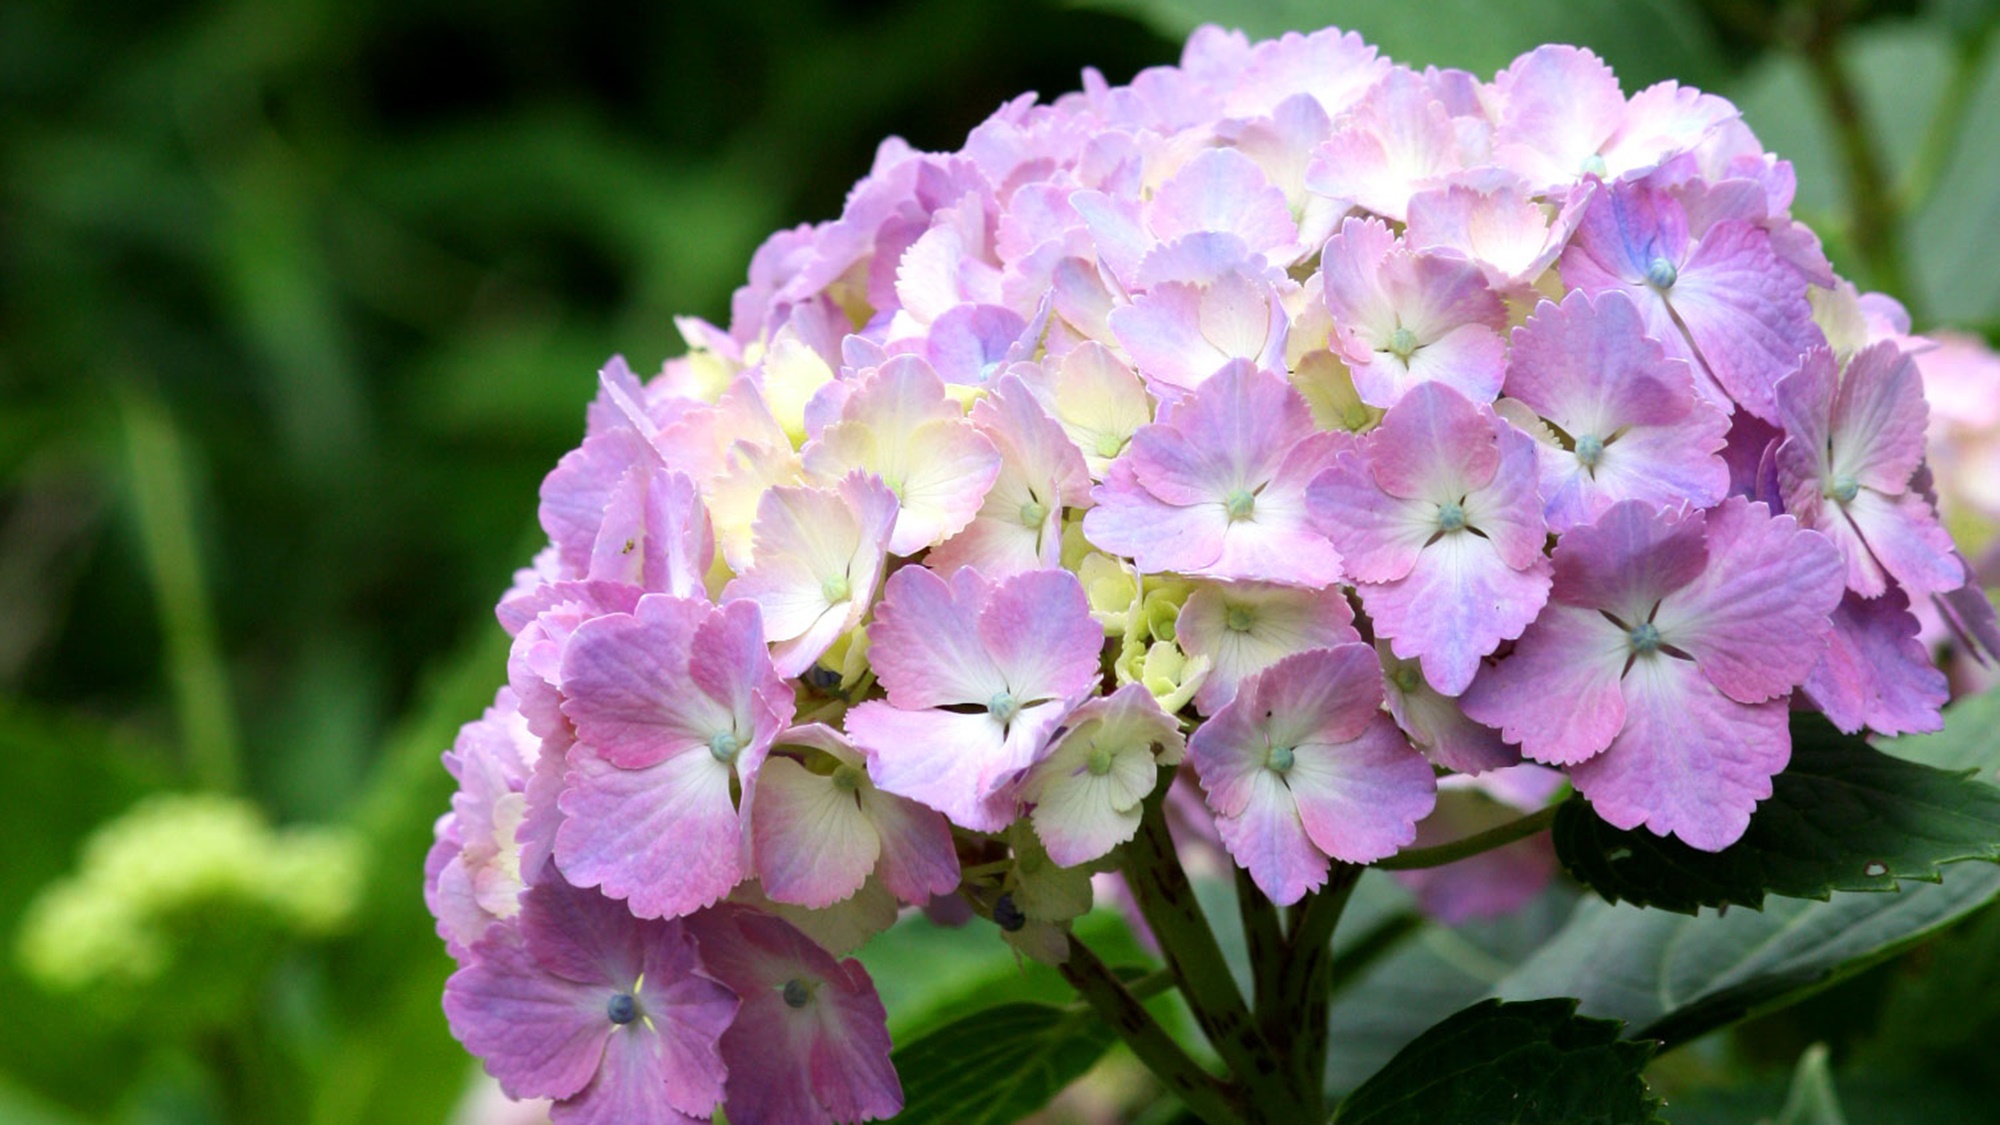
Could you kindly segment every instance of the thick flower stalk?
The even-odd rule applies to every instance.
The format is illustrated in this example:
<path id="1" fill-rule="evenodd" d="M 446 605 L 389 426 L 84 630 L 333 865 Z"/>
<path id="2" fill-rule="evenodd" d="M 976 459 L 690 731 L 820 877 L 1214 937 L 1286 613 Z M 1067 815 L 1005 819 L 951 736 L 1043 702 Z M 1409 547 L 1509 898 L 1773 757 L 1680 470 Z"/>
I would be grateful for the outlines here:
<path id="1" fill-rule="evenodd" d="M 550 542 L 501 600 L 510 683 L 448 758 L 462 790 L 439 827 L 428 892 L 458 970 L 445 994 L 453 1030 L 515 1096 L 553 1098 L 556 1121 L 859 1122 L 902 1108 L 881 1001 L 851 953 L 908 907 L 956 896 L 1026 954 L 1053 961 L 1199 1116 L 1229 1123 L 1321 1118 L 1328 938 L 1362 866 L 1418 867 L 1458 822 L 1513 841 L 1491 793 L 1536 817 L 1566 778 L 1604 820 L 1718 851 L 1738 840 L 1790 757 L 1789 711 L 1817 708 L 1845 731 L 1933 730 L 1945 692 L 1918 632 L 1934 603 L 1971 636 L 2000 637 L 1937 515 L 1925 453 L 1924 342 L 1887 298 L 1855 294 L 1788 211 L 1793 177 L 1721 99 L 1666 83 L 1628 97 L 1589 51 L 1545 46 L 1492 77 L 1401 67 L 1334 30 L 1262 43 L 1204 27 L 1177 66 L 1000 107 L 955 153 L 921 153 L 889 140 L 837 219 L 777 233 L 757 252 L 726 327 L 680 320 L 690 350 L 647 381 L 611 361 L 580 442 L 543 483 L 540 514 Z M 1067 928 L 1090 904 L 1090 874 L 1118 869 L 1226 1075 L 1204 1072 Z M 1239 995 L 1165 827 L 1167 809 L 1236 864 L 1256 995 Z M 1427 904 L 1452 917 L 1504 908 L 1549 871 L 1544 851 L 1523 880 L 1496 871 L 1464 889 L 1414 876 Z"/>

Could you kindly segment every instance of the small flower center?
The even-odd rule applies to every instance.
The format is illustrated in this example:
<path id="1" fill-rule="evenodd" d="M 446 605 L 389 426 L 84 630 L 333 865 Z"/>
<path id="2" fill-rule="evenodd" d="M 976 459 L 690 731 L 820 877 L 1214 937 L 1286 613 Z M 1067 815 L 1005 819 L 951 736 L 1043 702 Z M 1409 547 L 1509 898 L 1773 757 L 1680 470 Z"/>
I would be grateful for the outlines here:
<path id="1" fill-rule="evenodd" d="M 1644 622 L 1630 632 L 1630 644 L 1635 654 L 1644 655 L 1653 653 L 1661 647 L 1662 641 L 1656 626 L 1650 622 Z"/>
<path id="2" fill-rule="evenodd" d="M 1654 257 L 1648 265 L 1646 275 L 1647 283 L 1656 289 L 1664 291 L 1672 288 L 1677 281 L 1678 275 L 1676 266 L 1664 257 Z"/>
<path id="3" fill-rule="evenodd" d="M 1021 524 L 1028 528 L 1039 528 L 1048 516 L 1048 507 L 1037 501 L 1031 499 L 1021 506 L 1018 514 Z"/>
<path id="4" fill-rule="evenodd" d="M 1455 501 L 1448 501 L 1440 505 L 1437 518 L 1439 529 L 1444 532 L 1456 532 L 1467 526 L 1466 514 L 1461 504 Z"/>
<path id="5" fill-rule="evenodd" d="M 1406 695 L 1417 690 L 1421 683 L 1421 674 L 1416 664 L 1403 664 L 1389 674 L 1389 679 L 1401 693 Z"/>
<path id="6" fill-rule="evenodd" d="M 1594 468 L 1601 462 L 1605 449 L 1605 442 L 1595 435 L 1587 434 L 1576 438 L 1574 452 L 1578 460 L 1587 468 Z"/>
<path id="7" fill-rule="evenodd" d="M 836 603 L 848 600 L 851 594 L 850 582 L 845 574 L 838 574 L 823 579 L 821 585 L 822 593 L 825 600 L 830 603 Z"/>
<path id="8" fill-rule="evenodd" d="M 993 694 L 987 705 L 988 713 L 997 721 L 1003 724 L 1010 722 L 1020 712 L 1020 703 L 1009 693 L 1003 691 Z"/>
<path id="9" fill-rule="evenodd" d="M 785 982 L 782 989 L 782 996 L 786 1005 L 794 1009 L 803 1009 L 812 1001 L 812 989 L 804 979 L 794 978 Z"/>
<path id="10" fill-rule="evenodd" d="M 1095 446 L 1098 456 L 1108 459 L 1116 457 L 1126 443 L 1122 437 L 1114 433 L 1105 433 L 1098 437 Z"/>
<path id="11" fill-rule="evenodd" d="M 618 993 L 609 998 L 606 1007 L 606 1016 L 613 1024 L 624 1025 L 633 1022 L 641 1014 L 637 998 L 631 993 Z"/>
<path id="12" fill-rule="evenodd" d="M 1390 335 L 1385 345 L 1385 349 L 1406 362 L 1420 345 L 1414 333 L 1407 328 L 1399 325 Z"/>
<path id="13" fill-rule="evenodd" d="M 1843 474 L 1836 477 L 1825 486 L 1824 493 L 1826 497 L 1844 505 L 1852 502 L 1858 495 L 1860 486 L 1856 478 L 1849 474 Z"/>
<path id="14" fill-rule="evenodd" d="M 996 900 L 993 910 L 993 920 L 1003 931 L 1011 933 L 1020 931 L 1028 922 L 1026 917 L 1010 894 L 1003 894 Z"/>
<path id="15" fill-rule="evenodd" d="M 1086 762 L 1086 768 L 1091 776 L 1102 777 L 1108 774 L 1112 767 L 1114 757 L 1111 751 L 1093 745 Z"/>
<path id="16" fill-rule="evenodd" d="M 1583 161 L 1580 171 L 1582 175 L 1603 178 L 1608 172 L 1608 166 L 1601 154 L 1594 153 Z"/>
<path id="17" fill-rule="evenodd" d="M 1255 509 L 1255 496 L 1249 491 L 1239 488 L 1229 494 L 1225 502 L 1226 513 L 1230 521 L 1235 522 L 1250 518 Z"/>
<path id="18" fill-rule="evenodd" d="M 1283 746 L 1273 746 L 1268 749 L 1266 760 L 1266 766 L 1273 771 L 1282 774 L 1288 772 L 1295 764 L 1295 748 Z"/>
<path id="19" fill-rule="evenodd" d="M 1248 632 L 1255 623 L 1255 615 L 1249 608 L 1241 606 L 1232 606 L 1226 611 L 1225 620 L 1226 627 L 1233 632 Z"/>
<path id="20" fill-rule="evenodd" d="M 830 779 L 835 788 L 847 792 L 853 792 L 859 789 L 865 776 L 863 771 L 857 766 L 843 763 L 834 770 Z"/>
<path id="21" fill-rule="evenodd" d="M 709 739 L 709 748 L 713 757 L 722 763 L 731 763 L 743 744 L 742 740 L 733 732 L 718 732 Z"/>

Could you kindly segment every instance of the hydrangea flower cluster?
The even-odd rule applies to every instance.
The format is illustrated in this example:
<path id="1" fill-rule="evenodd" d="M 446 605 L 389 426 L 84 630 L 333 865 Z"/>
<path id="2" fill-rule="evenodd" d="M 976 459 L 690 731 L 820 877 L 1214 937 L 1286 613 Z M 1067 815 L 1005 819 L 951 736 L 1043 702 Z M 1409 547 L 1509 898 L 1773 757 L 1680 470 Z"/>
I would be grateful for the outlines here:
<path id="1" fill-rule="evenodd" d="M 428 894 L 458 969 L 444 995 L 453 1030 L 514 1096 L 554 1098 L 557 1122 L 705 1119 L 721 1104 L 740 1125 L 881 1119 L 901 1106 L 881 1002 L 851 952 L 908 906 L 960 894 L 1029 955 L 1061 959 L 1063 923 L 1089 906 L 1089 882 L 1179 770 L 1205 795 L 1204 824 L 1274 902 L 1297 903 L 1341 864 L 1370 864 L 1414 843 L 1445 774 L 1473 776 L 1529 761 L 1560 769 L 1605 820 L 1717 851 L 1736 840 L 1789 757 L 1788 710 L 1819 709 L 1845 731 L 1935 730 L 1946 687 L 1919 641 L 1913 607 L 1938 599 L 1953 621 L 1991 633 L 1928 490 L 1920 340 L 1886 297 L 1857 295 L 1788 212 L 1794 179 L 1722 99 L 1667 82 L 1629 96 L 1588 50 L 1544 46 L 1492 78 L 1399 66 L 1337 30 L 1264 42 L 1204 27 L 1177 66 L 1002 107 L 950 154 L 888 141 L 836 220 L 777 233 L 757 252 L 727 328 L 680 320 L 690 350 L 648 381 L 612 360 L 579 445 L 545 480 L 539 514 L 551 540 L 498 605 L 513 644 L 508 685 L 446 758 L 461 787 L 431 857 Z"/>

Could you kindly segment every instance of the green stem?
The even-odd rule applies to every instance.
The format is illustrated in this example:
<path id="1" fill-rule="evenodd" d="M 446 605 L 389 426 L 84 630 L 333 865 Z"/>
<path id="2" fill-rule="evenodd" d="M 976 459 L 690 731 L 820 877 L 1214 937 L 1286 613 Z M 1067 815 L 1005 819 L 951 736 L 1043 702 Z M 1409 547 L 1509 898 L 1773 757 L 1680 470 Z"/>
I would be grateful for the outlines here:
<path id="1" fill-rule="evenodd" d="M 1364 869 L 1358 865 L 1336 862 L 1323 889 L 1307 897 L 1296 911 L 1278 991 L 1288 1004 L 1287 1021 L 1296 1048 L 1291 1062 L 1298 1087 L 1312 1102 L 1314 1121 L 1324 1117 L 1323 1093 L 1332 988 L 1332 964 L 1331 939 Z"/>
<path id="2" fill-rule="evenodd" d="M 1423 848 L 1407 849 L 1374 864 L 1376 868 L 1387 870 L 1414 870 L 1441 866 L 1509 844 L 1541 832 L 1551 825 L 1560 805 L 1553 805 L 1477 834 L 1444 844 Z"/>
<path id="3" fill-rule="evenodd" d="M 1099 1017 L 1112 1027 L 1133 1052 L 1197 1117 L 1211 1125 L 1247 1125 L 1249 1119 L 1240 1103 L 1241 1091 L 1208 1073 L 1188 1055 L 1143 1007 L 1137 988 L 1154 978 L 1148 976 L 1130 987 L 1120 982 L 1096 955 L 1072 934 L 1068 939 L 1068 956 L 1060 970 L 1065 978 Z"/>
<path id="4" fill-rule="evenodd" d="M 1823 4 L 1805 29 L 1798 43 L 1835 130 L 1850 185 L 1847 233 L 1868 268 L 1874 286 L 1900 297 L 1916 316 L 1901 240 L 1902 214 L 1897 197 L 1891 192 L 1882 156 L 1866 120 L 1854 84 L 1840 52 L 1846 5 Z"/>
<path id="5" fill-rule="evenodd" d="M 1989 28 L 1959 39 L 1954 45 L 1955 57 L 1951 74 L 1937 110 L 1926 130 L 1917 155 L 1898 187 L 1897 202 L 1902 214 L 1913 214 L 1927 202 L 1948 162 L 1956 152 L 1964 121 L 1972 103 L 1971 97 L 1981 76 L 1981 67 L 1991 35 Z"/>
<path id="6" fill-rule="evenodd" d="M 1165 820 L 1163 802 L 1174 777 L 1173 767 L 1163 767 L 1153 793 L 1144 804 L 1141 824 L 1133 840 L 1121 849 L 1121 868 L 1142 913 L 1199 1026 L 1247 1094 L 1257 1120 L 1280 1122 L 1308 1121 L 1316 1119 L 1285 1078 L 1277 1054 L 1261 1032 L 1243 998 L 1184 870 L 1180 865 Z"/>
<path id="7" fill-rule="evenodd" d="M 1276 908 L 1256 885 L 1245 868 L 1234 868 L 1237 901 L 1246 941 L 1246 948 L 1254 983 L 1254 1011 L 1267 1037 L 1278 1042 L 1284 1004 L 1279 980 L 1287 953 L 1284 933 Z"/>
<path id="8" fill-rule="evenodd" d="M 157 402 L 140 390 L 129 388 L 122 397 L 123 428 L 134 504 L 145 560 L 157 603 L 183 748 L 199 783 L 216 791 L 232 791 L 240 785 L 238 738 L 229 687 L 204 582 L 181 443 L 172 422 Z"/>

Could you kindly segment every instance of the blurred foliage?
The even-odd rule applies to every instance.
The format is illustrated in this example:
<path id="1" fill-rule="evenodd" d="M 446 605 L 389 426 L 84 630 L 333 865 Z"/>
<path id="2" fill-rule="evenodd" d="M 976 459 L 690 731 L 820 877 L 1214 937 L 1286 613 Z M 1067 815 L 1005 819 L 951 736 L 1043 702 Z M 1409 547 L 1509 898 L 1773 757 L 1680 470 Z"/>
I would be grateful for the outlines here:
<path id="1" fill-rule="evenodd" d="M 1674 76 L 1736 96 L 1767 143 L 1800 164 L 1800 213 L 1821 228 L 1841 268 L 1909 300 L 1921 319 L 2000 325 L 2000 61 L 1993 0 L 1902 2 L 1387 0 L 985 0 L 556 6 L 501 0 L 472 9 L 440 0 L 217 0 L 206 5 L 8 0 L 0 15 L 0 464 L 0 775 L 15 839 L 0 884 L 0 1122 L 439 1122 L 474 1069 L 445 1032 L 437 998 L 449 965 L 416 892 L 423 855 L 451 788 L 436 756 L 500 683 L 505 646 L 490 605 L 534 545 L 537 481 L 578 436 L 597 367 L 616 351 L 645 371 L 679 349 L 672 313 L 722 319 L 755 245 L 774 228 L 831 216 L 886 134 L 945 149 L 1008 96 L 1071 90 L 1086 63 L 1115 81 L 1176 56 L 1175 39 L 1200 18 L 1238 23 L 1257 33 L 1343 22 L 1402 59 L 1488 70 L 1544 38 L 1591 43 L 1635 85 Z M 329 937 L 266 926 L 247 955 L 166 967 L 161 982 L 81 1000 L 31 985 L 12 955 L 29 900 L 80 865 L 86 838 L 152 793 L 201 790 L 247 799 L 273 824 L 337 826 L 368 860 L 347 928 Z M 2000 1009 L 1982 1003 L 2000 948 L 1991 911 L 1918 951 L 1720 1045 L 1704 1042 L 1659 1064 L 1669 1086 L 1777 1115 L 1801 1050 L 1824 1039 L 1832 1063 L 1814 1072 L 1857 1122 L 1885 1083 L 1942 1072 L 1978 1098 L 1976 1043 L 2000 1030 Z M 999 946 L 916 929 L 885 939 L 888 953 L 922 959 L 924 990 L 885 990 L 899 1028 L 935 1026 L 1005 992 L 1061 1001 L 1053 979 L 1021 976 Z M 217 906 L 196 920 L 226 936 L 259 924 Z M 202 1001 L 151 1017 L 175 987 Z"/>

